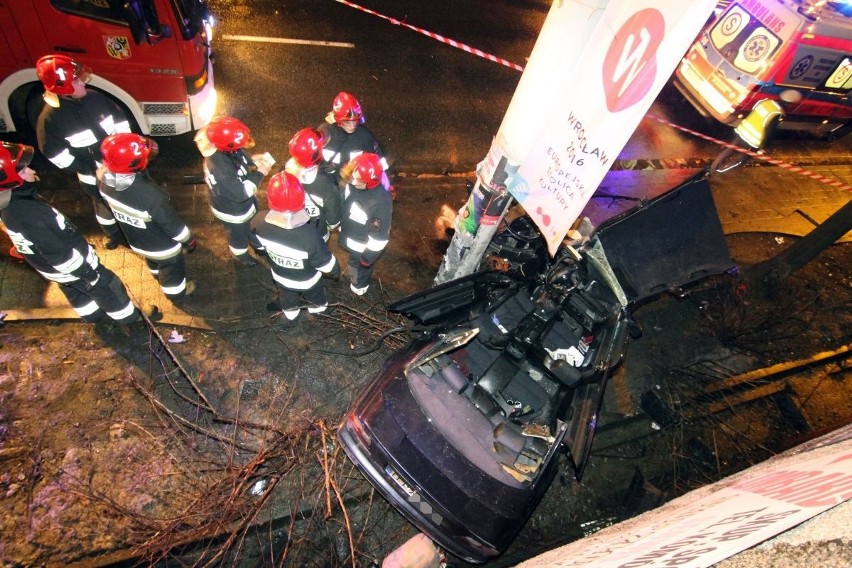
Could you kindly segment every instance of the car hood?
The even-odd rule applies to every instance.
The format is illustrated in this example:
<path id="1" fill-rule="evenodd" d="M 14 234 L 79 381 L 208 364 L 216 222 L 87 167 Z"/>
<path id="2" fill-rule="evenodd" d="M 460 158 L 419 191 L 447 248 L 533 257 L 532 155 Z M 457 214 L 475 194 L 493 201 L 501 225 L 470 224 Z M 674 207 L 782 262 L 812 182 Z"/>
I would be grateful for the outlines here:
<path id="1" fill-rule="evenodd" d="M 628 303 L 639 302 L 662 292 L 678 288 L 705 277 L 726 272 L 734 268 L 706 175 L 702 172 L 662 195 L 602 223 L 595 231 L 587 248 L 590 258 L 599 258 L 602 251 L 608 265 L 621 287 Z"/>

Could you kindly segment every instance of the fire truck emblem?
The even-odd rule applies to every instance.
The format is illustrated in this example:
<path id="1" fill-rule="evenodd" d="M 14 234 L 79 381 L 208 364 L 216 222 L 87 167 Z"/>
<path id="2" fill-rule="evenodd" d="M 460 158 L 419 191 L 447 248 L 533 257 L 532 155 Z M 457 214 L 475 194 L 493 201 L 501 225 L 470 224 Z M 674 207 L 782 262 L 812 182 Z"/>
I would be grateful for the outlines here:
<path id="1" fill-rule="evenodd" d="M 110 57 L 121 60 L 125 60 L 131 58 L 131 52 L 128 38 L 123 36 L 104 36 L 106 50 Z"/>

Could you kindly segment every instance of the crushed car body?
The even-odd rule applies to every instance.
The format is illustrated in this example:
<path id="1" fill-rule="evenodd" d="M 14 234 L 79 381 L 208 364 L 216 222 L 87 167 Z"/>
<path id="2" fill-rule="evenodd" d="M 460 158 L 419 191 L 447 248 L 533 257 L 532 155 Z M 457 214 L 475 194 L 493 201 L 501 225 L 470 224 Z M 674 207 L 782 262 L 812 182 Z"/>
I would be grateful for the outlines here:
<path id="1" fill-rule="evenodd" d="M 389 307 L 427 329 L 385 360 L 381 370 L 349 410 L 337 434 L 347 454 L 365 476 L 397 510 L 444 549 L 470 562 L 483 562 L 503 552 L 515 538 L 558 471 L 562 455 L 578 482 L 587 463 L 608 378 L 622 359 L 628 339 L 639 334 L 630 314 L 636 306 L 661 294 L 734 269 L 705 175 L 698 175 L 665 194 L 603 223 L 577 248 L 564 245 L 552 259 L 529 219 L 517 218 L 488 247 L 492 267 L 404 298 Z"/>

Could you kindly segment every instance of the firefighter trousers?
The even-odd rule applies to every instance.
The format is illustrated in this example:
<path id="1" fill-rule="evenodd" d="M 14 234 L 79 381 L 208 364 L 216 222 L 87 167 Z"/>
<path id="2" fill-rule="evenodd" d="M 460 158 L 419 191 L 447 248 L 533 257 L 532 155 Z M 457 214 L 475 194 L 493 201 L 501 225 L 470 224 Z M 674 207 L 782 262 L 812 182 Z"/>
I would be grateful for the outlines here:
<path id="1" fill-rule="evenodd" d="M 167 259 L 154 259 L 146 258 L 146 263 L 150 271 L 157 279 L 164 294 L 171 300 L 177 300 L 183 298 L 186 294 L 187 282 L 185 272 L 185 261 L 183 253 L 181 252 L 175 256 Z"/>
<path id="2" fill-rule="evenodd" d="M 287 288 L 276 281 L 276 285 L 279 298 L 278 302 L 281 309 L 285 314 L 288 319 L 293 320 L 299 315 L 299 311 L 303 308 L 307 308 L 310 313 L 318 313 L 323 311 L 328 307 L 328 302 L 325 284 L 321 278 L 319 281 L 310 288 L 305 290 L 298 290 Z"/>
<path id="3" fill-rule="evenodd" d="M 122 282 L 112 271 L 101 265 L 96 269 L 99 278 L 94 285 L 88 285 L 83 280 L 67 283 L 58 283 L 61 290 L 77 314 L 85 321 L 93 323 L 102 319 L 105 315 L 118 323 L 129 324 L 139 320 L 140 314 L 130 299 Z"/>

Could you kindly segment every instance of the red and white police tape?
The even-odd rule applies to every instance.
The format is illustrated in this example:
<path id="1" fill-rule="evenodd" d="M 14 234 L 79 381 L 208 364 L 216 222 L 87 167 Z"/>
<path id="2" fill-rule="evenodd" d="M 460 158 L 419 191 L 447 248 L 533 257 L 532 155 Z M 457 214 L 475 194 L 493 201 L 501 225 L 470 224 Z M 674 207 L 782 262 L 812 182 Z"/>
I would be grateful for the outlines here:
<path id="1" fill-rule="evenodd" d="M 647 117 L 669 126 L 724 147 L 733 149 L 765 162 L 843 190 L 852 191 L 852 186 L 805 169 L 737 146 L 681 126 L 648 113 Z M 340 3 L 412 30 L 443 43 L 516 70 L 522 72 L 524 67 L 467 45 L 415 26 L 364 7 L 347 0 L 335 0 Z"/>
<path id="2" fill-rule="evenodd" d="M 724 147 L 733 149 L 775 166 L 777 166 L 843 190 L 852 191 L 852 186 L 845 184 L 838 180 L 832 179 L 827 177 L 783 161 L 775 159 L 763 154 L 757 153 L 703 134 L 699 132 L 684 127 L 648 113 L 646 117 L 695 136 L 709 141 Z"/>
<path id="3" fill-rule="evenodd" d="M 510 62 L 506 60 L 467 45 L 412 25 L 394 18 L 387 16 L 346 0 L 335 0 L 340 3 L 362 11 L 371 15 L 387 20 L 393 24 L 402 26 L 441 42 L 475 55 L 522 72 L 524 68 L 521 66 Z"/>

